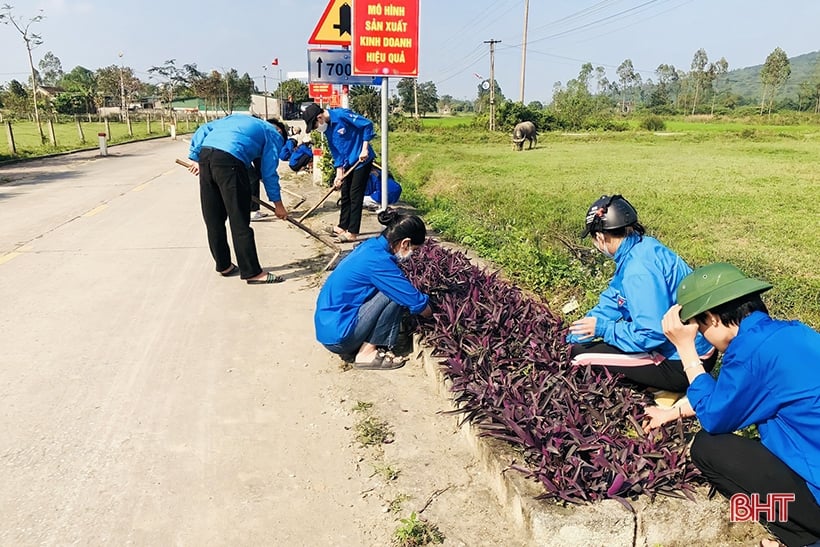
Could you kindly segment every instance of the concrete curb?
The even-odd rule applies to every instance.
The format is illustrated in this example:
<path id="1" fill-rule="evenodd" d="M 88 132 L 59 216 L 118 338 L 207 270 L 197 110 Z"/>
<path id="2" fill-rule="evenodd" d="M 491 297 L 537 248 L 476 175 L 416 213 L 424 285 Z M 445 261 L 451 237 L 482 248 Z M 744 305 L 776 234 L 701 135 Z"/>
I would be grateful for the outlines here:
<path id="1" fill-rule="evenodd" d="M 736 547 L 740 545 L 757 545 L 756 541 L 767 534 L 765 529 L 757 523 L 734 524 L 729 522 L 729 503 L 719 495 L 709 501 L 705 490 L 696 492 L 697 502 L 660 496 L 653 501 L 644 496 L 633 502 L 634 514 L 614 500 L 579 506 L 564 506 L 534 499 L 544 491 L 534 482 L 507 467 L 521 459 L 510 446 L 495 439 L 483 437 L 475 426 L 465 422 L 461 424 L 460 431 L 484 470 L 492 480 L 490 485 L 500 504 L 508 510 L 510 518 L 530 537 L 532 544 L 547 547 L 588 547 L 595 546 L 618 547 L 680 547 L 694 545 L 709 545 L 715 547 Z M 414 334 L 412 361 L 423 369 L 434 390 L 447 400 L 452 411 L 457 409 L 452 398 L 451 383 L 440 370 L 439 361 L 432 353 L 433 349 L 423 346 L 420 335 Z"/>

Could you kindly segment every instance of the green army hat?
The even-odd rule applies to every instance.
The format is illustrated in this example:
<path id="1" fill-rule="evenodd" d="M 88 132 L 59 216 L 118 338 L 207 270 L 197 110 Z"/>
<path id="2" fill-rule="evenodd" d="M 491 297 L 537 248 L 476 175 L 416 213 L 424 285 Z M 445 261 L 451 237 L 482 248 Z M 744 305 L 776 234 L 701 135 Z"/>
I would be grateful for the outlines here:
<path id="1" fill-rule="evenodd" d="M 683 279 L 677 290 L 677 301 L 682 307 L 680 311 L 680 318 L 684 322 L 703 312 L 725 303 L 746 295 L 762 292 L 772 288 L 772 285 L 760 280 L 748 277 L 733 265 L 726 263 L 714 263 L 695 270 Z"/>

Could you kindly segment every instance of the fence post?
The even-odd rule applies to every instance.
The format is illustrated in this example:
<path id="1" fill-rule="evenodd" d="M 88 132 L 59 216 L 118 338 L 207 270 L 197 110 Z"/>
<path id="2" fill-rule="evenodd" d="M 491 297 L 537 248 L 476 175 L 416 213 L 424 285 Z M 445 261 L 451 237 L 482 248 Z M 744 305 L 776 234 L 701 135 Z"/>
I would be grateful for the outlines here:
<path id="1" fill-rule="evenodd" d="M 126 121 L 129 137 L 133 137 L 133 130 L 132 125 L 131 118 L 129 115 L 126 119 Z"/>
<path id="2" fill-rule="evenodd" d="M 146 118 L 147 128 L 147 134 L 150 135 L 151 133 L 151 114 L 149 113 Z"/>
<path id="3" fill-rule="evenodd" d="M 52 146 L 55 147 L 57 146 L 56 136 L 54 126 L 53 120 L 49 119 L 48 120 L 49 135 Z"/>
<path id="4" fill-rule="evenodd" d="M 85 143 L 85 139 L 79 115 L 75 115 L 75 119 L 77 127 L 80 143 L 84 144 Z"/>
<path id="5" fill-rule="evenodd" d="M 108 140 L 110 140 L 111 136 L 110 124 L 109 119 L 107 116 L 105 119 L 105 136 L 106 134 Z"/>
<path id="6" fill-rule="evenodd" d="M 12 156 L 16 156 L 17 154 L 16 148 L 14 140 L 12 127 L 12 123 L 7 121 L 6 123 L 7 135 L 9 145 L 9 149 Z"/>

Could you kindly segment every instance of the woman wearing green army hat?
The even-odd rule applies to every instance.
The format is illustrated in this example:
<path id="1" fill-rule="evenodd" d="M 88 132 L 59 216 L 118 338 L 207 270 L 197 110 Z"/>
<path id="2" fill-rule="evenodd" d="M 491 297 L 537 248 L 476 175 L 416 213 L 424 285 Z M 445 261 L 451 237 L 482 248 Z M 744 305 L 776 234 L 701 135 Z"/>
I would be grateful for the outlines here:
<path id="1" fill-rule="evenodd" d="M 794 494 L 794 501 L 784 501 L 787 512 L 769 516 L 763 511 L 756 515 L 783 544 L 790 546 L 820 545 L 820 334 L 798 321 L 779 321 L 771 318 L 760 295 L 772 285 L 746 276 L 731 264 L 715 263 L 696 270 L 683 279 L 677 290 L 677 302 L 664 316 L 662 324 L 664 333 L 677 349 L 690 384 L 687 393 L 689 403 L 678 409 L 647 408 L 647 430 L 682 416 L 697 416 L 703 428 L 696 436 L 691 448 L 692 460 L 705 477 L 727 498 L 739 494 L 746 499 L 755 494 L 765 504 L 771 495 Z M 717 380 L 705 371 L 698 357 L 694 341 L 698 331 L 724 355 Z M 758 427 L 760 441 L 732 434 L 753 424 Z M 777 541 L 766 539 L 760 545 L 778 545 Z"/>

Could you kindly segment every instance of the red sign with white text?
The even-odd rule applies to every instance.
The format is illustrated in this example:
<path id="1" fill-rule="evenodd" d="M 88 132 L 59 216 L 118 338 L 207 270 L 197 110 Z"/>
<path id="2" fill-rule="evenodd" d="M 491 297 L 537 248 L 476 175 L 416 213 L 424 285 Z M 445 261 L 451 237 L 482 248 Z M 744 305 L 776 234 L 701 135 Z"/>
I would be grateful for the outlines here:
<path id="1" fill-rule="evenodd" d="M 353 53 L 353 74 L 360 75 L 418 77 L 419 0 L 355 0 L 353 8 L 353 37 L 351 42 Z"/>
<path id="2" fill-rule="evenodd" d="M 309 84 L 309 96 L 313 98 L 330 97 L 333 93 L 333 84 Z"/>

